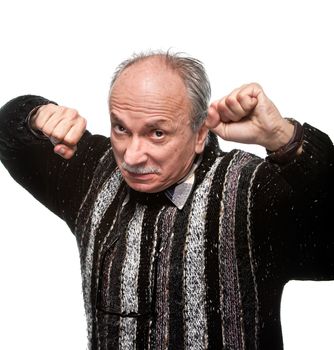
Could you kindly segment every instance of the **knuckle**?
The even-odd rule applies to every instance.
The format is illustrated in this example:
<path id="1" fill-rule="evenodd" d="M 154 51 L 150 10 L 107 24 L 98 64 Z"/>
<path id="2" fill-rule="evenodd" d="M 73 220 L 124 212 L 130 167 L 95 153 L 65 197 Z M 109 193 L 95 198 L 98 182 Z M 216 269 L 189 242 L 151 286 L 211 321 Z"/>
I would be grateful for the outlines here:
<path id="1" fill-rule="evenodd" d="M 58 106 L 57 111 L 60 115 L 61 114 L 65 112 L 66 108 L 67 107 L 62 106 Z"/>
<path id="2" fill-rule="evenodd" d="M 62 133 L 59 131 L 53 131 L 51 135 L 52 137 L 60 141 L 63 141 L 64 137 L 63 133 Z"/>
<path id="3" fill-rule="evenodd" d="M 35 117 L 31 119 L 31 123 L 30 125 L 37 129 L 42 131 L 43 127 L 43 123 L 41 119 L 42 118 L 37 115 Z"/>
<path id="4" fill-rule="evenodd" d="M 59 106 L 57 110 L 57 114 L 61 116 L 61 118 L 67 119 L 68 120 L 72 120 L 78 117 L 78 111 L 74 109 L 63 106 Z"/>
<path id="5" fill-rule="evenodd" d="M 221 109 L 225 108 L 225 103 L 224 99 L 223 99 L 219 101 L 217 105 L 218 109 Z"/>
<path id="6" fill-rule="evenodd" d="M 229 96 L 227 96 L 225 100 L 226 105 L 229 107 L 235 106 L 236 102 L 234 98 L 235 97 Z"/>
<path id="7" fill-rule="evenodd" d="M 226 113 L 228 109 L 226 103 L 226 99 L 219 101 L 218 106 L 218 112 L 221 113 Z"/>
<path id="8" fill-rule="evenodd" d="M 71 109 L 71 117 L 73 120 L 79 118 L 80 118 L 78 111 L 75 109 Z"/>
<path id="9" fill-rule="evenodd" d="M 42 120 L 44 120 L 49 117 L 50 113 L 46 105 L 42 106 L 41 106 L 32 117 L 31 119 L 35 124 L 39 126 L 43 126 L 42 124 Z"/>
<path id="10" fill-rule="evenodd" d="M 83 130 L 83 132 L 86 128 L 87 123 L 86 119 L 78 115 L 78 117 L 73 117 L 71 120 L 71 126 L 75 128 L 77 130 Z"/>
<path id="11" fill-rule="evenodd" d="M 237 94 L 236 98 L 239 103 L 242 103 L 246 101 L 249 97 L 249 91 L 247 90 L 242 90 Z"/>
<path id="12" fill-rule="evenodd" d="M 69 146 L 72 147 L 76 146 L 77 142 L 75 138 L 74 140 L 74 138 L 69 136 L 65 136 L 65 138 L 63 140 L 64 143 Z"/>
<path id="13" fill-rule="evenodd" d="M 58 106 L 54 104 L 50 103 L 49 104 L 43 105 L 38 109 L 38 113 L 49 113 L 55 110 Z"/>
<path id="14" fill-rule="evenodd" d="M 80 119 L 82 120 L 82 125 L 84 128 L 85 130 L 87 126 L 87 120 L 84 118 Z"/>
<path id="15" fill-rule="evenodd" d="M 79 114 L 77 110 L 76 109 L 68 108 L 66 112 L 66 116 L 69 120 L 73 121 L 77 119 L 78 117 L 79 119 Z"/>
<path id="16" fill-rule="evenodd" d="M 52 130 L 45 125 L 44 126 L 40 126 L 42 127 L 38 129 L 42 132 L 44 132 L 42 133 L 48 136 L 50 136 L 52 134 Z"/>
<path id="17" fill-rule="evenodd" d="M 50 109 L 49 103 L 48 105 L 44 105 L 40 106 L 36 112 L 36 115 L 38 115 L 44 112 L 46 111 L 44 110 Z"/>
<path id="18" fill-rule="evenodd" d="M 240 91 L 237 95 L 236 97 L 238 102 L 241 103 L 244 101 L 247 96 L 247 93 L 242 91 Z"/>

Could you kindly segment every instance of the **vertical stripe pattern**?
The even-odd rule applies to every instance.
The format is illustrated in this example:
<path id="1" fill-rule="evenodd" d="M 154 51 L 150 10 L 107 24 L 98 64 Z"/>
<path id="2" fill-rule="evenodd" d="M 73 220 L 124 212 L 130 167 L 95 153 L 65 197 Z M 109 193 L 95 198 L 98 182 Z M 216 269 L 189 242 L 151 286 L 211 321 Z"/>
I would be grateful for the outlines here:
<path id="1" fill-rule="evenodd" d="M 231 154 L 222 158 L 214 174 L 209 195 L 208 208 L 206 215 L 205 232 L 207 245 L 205 251 L 205 271 L 207 287 L 206 293 L 208 336 L 208 349 L 210 350 L 223 349 L 222 320 L 220 304 L 221 287 L 220 285 L 219 262 L 219 233 L 221 209 L 220 205 L 222 197 L 222 191 L 216 191 L 217 188 L 222 189 L 227 167 L 232 158 Z"/>
<path id="2" fill-rule="evenodd" d="M 151 331 L 154 310 L 155 310 L 154 302 L 155 272 L 155 263 L 158 240 L 158 225 L 161 215 L 164 210 L 164 207 L 160 208 L 160 206 L 155 206 L 153 209 L 148 207 L 145 213 L 143 221 L 143 232 L 141 242 L 141 257 L 138 281 L 138 311 L 142 316 L 141 322 L 137 322 L 137 346 L 139 349 L 143 349 L 150 344 L 150 340 L 152 335 Z"/>
<path id="3" fill-rule="evenodd" d="M 233 349 L 240 350 L 245 348 L 245 342 L 242 321 L 242 307 L 240 297 L 240 288 L 238 278 L 238 274 L 236 262 L 235 239 L 235 216 L 237 191 L 240 173 L 245 164 L 251 160 L 251 156 L 242 152 L 237 152 L 231 162 L 227 170 L 224 186 L 221 206 L 222 214 L 220 220 L 219 245 L 220 257 L 220 283 L 222 292 L 220 302 L 222 313 L 223 339 L 224 346 L 228 349 Z"/>
<path id="4" fill-rule="evenodd" d="M 170 278 L 170 263 L 171 243 L 173 240 L 172 224 L 177 210 L 177 208 L 173 206 L 165 207 L 164 213 L 160 217 L 159 223 L 157 226 L 157 231 L 159 231 L 159 238 L 158 248 L 156 256 L 156 284 L 155 310 L 156 318 L 154 326 L 154 340 L 151 345 L 156 349 L 162 350 L 167 348 L 169 343 L 168 328 L 170 318 L 169 317 L 169 295 L 168 282 Z"/>
<path id="5" fill-rule="evenodd" d="M 210 190 L 213 175 L 220 161 L 216 161 L 201 185 L 197 188 L 193 198 L 191 210 L 188 223 L 186 243 L 186 250 L 184 268 L 184 280 L 185 300 L 184 311 L 186 323 L 185 324 L 185 347 L 196 350 L 207 348 L 207 330 L 206 307 L 205 297 L 206 293 L 205 276 L 205 219 L 208 201 L 208 194 Z"/>
<path id="6" fill-rule="evenodd" d="M 255 336 L 245 336 L 245 349 L 257 349 L 258 307 L 257 286 L 253 256 L 253 246 L 250 228 L 251 228 L 251 215 L 253 182 L 255 178 L 259 164 L 263 164 L 257 159 L 252 159 L 242 171 L 240 178 L 238 187 L 237 200 L 235 215 L 239 219 L 235 221 L 236 236 L 235 234 L 236 250 L 236 260 L 238 264 L 238 278 L 240 286 L 247 285 L 247 292 L 241 293 L 242 310 L 248 310 L 243 320 L 244 333 L 248 335 L 252 334 Z M 245 206 L 248 209 L 245 216 Z"/>
<path id="7" fill-rule="evenodd" d="M 136 210 L 132 219 L 129 224 L 127 234 L 127 243 L 126 252 L 121 277 L 121 308 L 123 314 L 130 315 L 138 312 L 138 297 L 137 293 L 138 285 L 138 279 L 140 256 L 140 249 L 142 224 L 145 208 L 144 206 L 137 206 Z M 120 349 L 128 350 L 133 348 L 136 338 L 136 331 L 137 321 L 136 317 L 121 317 L 120 322 L 120 332 L 119 336 L 120 340 Z"/>
<path id="8" fill-rule="evenodd" d="M 247 229 L 248 247 L 249 257 L 251 272 L 254 288 L 254 296 L 255 300 L 251 302 L 254 307 L 254 328 L 253 326 L 254 333 L 254 337 L 249 337 L 254 340 L 254 344 L 252 344 L 255 350 L 259 349 L 258 348 L 258 337 L 259 321 L 258 317 L 259 313 L 259 304 L 257 286 L 257 282 L 256 280 L 253 254 L 253 245 L 251 231 L 251 209 L 252 203 L 251 198 L 253 187 L 254 180 L 258 170 L 262 164 L 261 162 L 255 169 L 251 176 L 250 185 L 248 189 L 247 198 Z"/>
<path id="9" fill-rule="evenodd" d="M 87 321 L 88 335 L 92 335 L 92 317 L 93 313 L 91 307 L 91 300 L 90 302 L 92 277 L 94 248 L 95 246 L 95 238 L 97 230 L 102 219 L 110 204 L 114 199 L 118 189 L 122 180 L 122 176 L 118 170 L 115 170 L 105 182 L 98 192 L 93 206 L 88 215 L 91 219 L 89 228 L 85 227 L 84 226 L 85 232 L 80 235 L 81 239 L 86 238 L 87 241 L 85 250 L 81 250 L 81 268 L 83 283 L 83 291 L 85 308 Z M 94 179 L 93 182 L 90 189 L 94 188 Z"/>

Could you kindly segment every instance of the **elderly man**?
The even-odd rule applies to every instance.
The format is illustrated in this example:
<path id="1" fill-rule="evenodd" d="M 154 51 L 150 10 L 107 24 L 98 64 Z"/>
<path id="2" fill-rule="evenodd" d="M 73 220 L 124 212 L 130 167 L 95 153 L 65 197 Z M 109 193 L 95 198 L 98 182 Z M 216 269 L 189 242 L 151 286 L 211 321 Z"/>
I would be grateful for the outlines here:
<path id="1" fill-rule="evenodd" d="M 244 85 L 208 107 L 210 95 L 210 86 L 201 62 L 178 54 L 150 53 L 139 55 L 121 64 L 112 81 L 109 100 L 111 127 L 111 139 L 85 131 L 86 123 L 76 110 L 59 106 L 41 97 L 31 95 L 19 97 L 7 103 L 1 110 L 0 142 L 1 160 L 15 179 L 45 205 L 66 222 L 76 236 L 80 254 L 90 349 L 283 349 L 280 323 L 280 300 L 284 284 L 291 279 L 334 279 L 334 238 L 325 225 L 329 222 L 329 197 L 333 190 L 334 147 L 328 137 L 313 127 L 283 118 L 258 84 Z M 237 149 L 228 153 L 219 150 L 216 133 L 225 140 L 263 145 L 269 152 L 265 160 Z"/>

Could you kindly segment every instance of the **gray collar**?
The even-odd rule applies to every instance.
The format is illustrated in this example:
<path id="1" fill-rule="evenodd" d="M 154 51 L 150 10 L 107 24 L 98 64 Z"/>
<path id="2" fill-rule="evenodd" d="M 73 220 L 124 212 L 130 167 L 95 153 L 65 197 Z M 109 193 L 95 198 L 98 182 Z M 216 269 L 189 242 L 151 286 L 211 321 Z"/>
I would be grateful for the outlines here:
<path id="1" fill-rule="evenodd" d="M 189 173 L 175 185 L 165 190 L 164 192 L 167 197 L 180 211 L 184 206 L 192 190 L 195 180 L 195 171 L 201 163 L 203 157 L 201 153 L 195 160 Z"/>

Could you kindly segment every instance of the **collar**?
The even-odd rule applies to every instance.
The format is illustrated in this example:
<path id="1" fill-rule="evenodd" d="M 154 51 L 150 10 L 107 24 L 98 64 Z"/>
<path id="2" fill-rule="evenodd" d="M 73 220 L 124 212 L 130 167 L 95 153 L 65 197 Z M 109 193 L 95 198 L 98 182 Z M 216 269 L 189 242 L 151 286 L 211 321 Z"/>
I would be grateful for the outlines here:
<path id="1" fill-rule="evenodd" d="M 195 160 L 188 174 L 175 185 L 165 190 L 164 193 L 169 200 L 180 210 L 183 208 L 193 188 L 195 180 L 195 171 L 201 163 L 203 157 L 201 153 Z"/>

